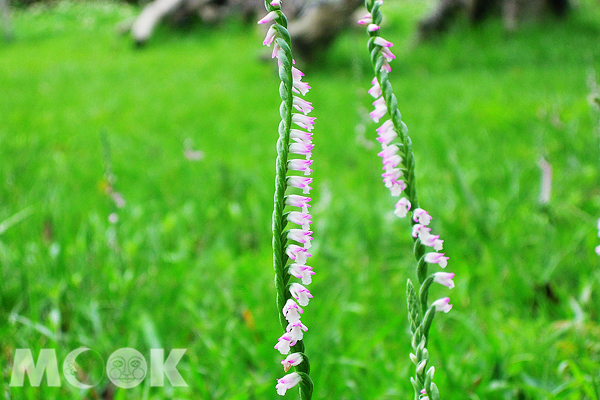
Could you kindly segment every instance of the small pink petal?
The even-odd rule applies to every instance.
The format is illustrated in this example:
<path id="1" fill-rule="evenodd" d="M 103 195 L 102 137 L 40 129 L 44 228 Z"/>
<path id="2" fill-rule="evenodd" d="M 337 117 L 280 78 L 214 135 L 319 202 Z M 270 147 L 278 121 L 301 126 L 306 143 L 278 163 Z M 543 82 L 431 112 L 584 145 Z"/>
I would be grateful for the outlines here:
<path id="1" fill-rule="evenodd" d="M 268 23 L 273 21 L 279 17 L 279 14 L 275 11 L 271 11 L 264 17 L 257 22 L 259 24 L 263 24 Z"/>

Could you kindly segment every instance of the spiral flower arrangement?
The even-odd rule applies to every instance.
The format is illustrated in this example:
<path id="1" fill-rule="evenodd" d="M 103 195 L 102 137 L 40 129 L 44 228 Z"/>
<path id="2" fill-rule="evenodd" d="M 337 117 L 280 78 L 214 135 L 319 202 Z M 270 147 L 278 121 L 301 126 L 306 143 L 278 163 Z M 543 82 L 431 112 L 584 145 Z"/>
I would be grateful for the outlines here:
<path id="1" fill-rule="evenodd" d="M 263 42 L 267 47 L 273 45 L 272 58 L 277 58 L 279 71 L 280 83 L 279 92 L 281 99 L 279 133 L 277 144 L 276 179 L 272 225 L 273 241 L 273 260 L 280 324 L 285 331 L 274 347 L 286 358 L 281 363 L 286 373 L 294 366 L 295 372 L 290 373 L 277 380 L 276 388 L 278 395 L 284 395 L 287 390 L 299 385 L 301 399 L 305 400 L 312 399 L 313 383 L 309 375 L 310 371 L 309 361 L 304 349 L 303 336 L 308 329 L 301 321 L 303 307 L 307 306 L 312 295 L 304 285 L 311 284 L 313 274 L 312 267 L 306 265 L 313 237 L 310 229 L 311 217 L 308 210 L 311 199 L 305 195 L 310 194 L 312 154 L 312 131 L 315 118 L 307 116 L 313 109 L 311 103 L 302 98 L 311 87 L 302 81 L 303 73 L 293 66 L 290 35 L 287 30 L 287 20 L 281 9 L 281 0 L 265 1 L 268 14 L 257 23 L 261 24 L 271 24 Z M 288 223 L 294 224 L 299 227 L 285 230 Z M 302 283 L 291 282 L 291 278 L 300 279 Z"/>
<path id="2" fill-rule="evenodd" d="M 443 269 L 447 266 L 448 258 L 442 253 L 443 241 L 439 235 L 432 234 L 429 225 L 432 219 L 427 211 L 419 207 L 415 179 L 415 161 L 407 128 L 398 109 L 398 103 L 389 80 L 390 63 L 396 58 L 390 49 L 394 44 L 379 36 L 382 17 L 380 9 L 383 4 L 383 0 L 366 0 L 365 5 L 368 12 L 358 23 L 366 26 L 369 37 L 368 45 L 375 74 L 371 87 L 367 92 L 376 99 L 373 103 L 374 109 L 369 115 L 377 123 L 389 113 L 389 119 L 383 122 L 377 130 L 378 140 L 383 148 L 379 154 L 383 163 L 383 181 L 393 197 L 400 197 L 395 206 L 395 214 L 402 219 L 410 214 L 414 244 L 414 255 L 417 261 L 416 272 L 419 283 L 418 294 L 411 280 L 407 281 L 407 298 L 410 326 L 412 334 L 412 345 L 414 352 L 410 354 L 410 359 L 415 365 L 415 376 L 410 378 L 415 392 L 414 400 L 439 400 L 439 391 L 433 380 L 435 369 L 432 365 L 427 368 L 429 361 L 429 353 L 427 349 L 429 331 L 436 312 L 448 312 L 452 307 L 447 296 L 429 303 L 427 298 L 432 283 L 438 283 L 452 289 L 454 285 L 454 273 L 438 272 L 428 273 L 429 265 L 436 264 Z M 434 250 L 427 252 L 428 247 Z"/>

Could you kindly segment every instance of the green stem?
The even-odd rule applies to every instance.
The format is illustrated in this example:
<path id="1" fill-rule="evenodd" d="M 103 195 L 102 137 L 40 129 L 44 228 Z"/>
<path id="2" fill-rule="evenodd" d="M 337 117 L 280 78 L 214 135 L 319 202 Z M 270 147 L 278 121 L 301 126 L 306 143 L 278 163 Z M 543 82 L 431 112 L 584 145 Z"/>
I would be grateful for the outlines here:
<path id="1" fill-rule="evenodd" d="M 283 314 L 283 309 L 287 300 L 292 297 L 288 289 L 289 275 L 286 271 L 286 263 L 288 259 L 285 253 L 285 248 L 287 241 L 284 230 L 287 223 L 285 211 L 285 195 L 287 188 L 287 180 L 290 134 L 292 122 L 293 98 L 293 82 L 292 67 L 293 61 L 290 36 L 287 30 L 287 20 L 280 7 L 271 6 L 269 1 L 264 1 L 267 12 L 276 11 L 279 15 L 275 22 L 274 27 L 281 37 L 275 39 L 276 45 L 283 51 L 284 57 L 278 57 L 279 64 L 279 76 L 281 81 L 279 92 L 281 99 L 280 112 L 281 120 L 278 129 L 274 206 L 272 221 L 273 266 L 275 271 L 275 285 L 277 293 L 277 307 L 279 311 L 279 318 L 281 326 L 285 330 L 288 324 Z M 300 396 L 302 400 L 311 400 L 314 386 L 309 374 L 310 364 L 308 358 L 304 353 L 304 342 L 300 339 L 292 348 L 293 352 L 303 353 L 303 363 L 295 368 L 302 378 L 300 385 Z"/>
<path id="2" fill-rule="evenodd" d="M 285 289 L 287 281 L 285 274 L 285 248 L 287 241 L 282 234 L 286 224 L 284 214 L 285 202 L 286 182 L 290 134 L 292 115 L 293 89 L 291 48 L 283 39 L 278 38 L 277 43 L 282 49 L 286 56 L 281 62 L 279 69 L 279 74 L 281 81 L 279 90 L 282 101 L 280 108 L 281 121 L 279 125 L 278 132 L 275 186 L 274 203 L 274 209 L 272 219 L 273 266 L 275 271 L 275 285 L 277 293 L 277 307 L 279 311 L 279 319 L 281 325 L 284 329 L 288 326 L 282 311 L 285 304 L 290 295 Z M 275 28 L 280 32 L 287 32 L 285 16 L 281 15 Z M 267 3 L 267 8 L 270 12 L 275 9 Z M 289 34 L 283 36 L 289 38 Z"/>
<path id="3" fill-rule="evenodd" d="M 415 352 L 417 369 L 414 376 L 411 380 L 415 391 L 414 398 L 419 399 L 421 389 L 425 388 L 431 400 L 439 400 L 439 394 L 435 385 L 427 374 L 428 352 L 426 348 L 429 330 L 435 314 L 435 308 L 429 308 L 427 299 L 429 289 L 433 281 L 433 277 L 428 275 L 428 265 L 424 260 L 425 248 L 417 236 L 414 240 L 413 254 L 417 262 L 416 271 L 420 285 L 418 298 L 411 280 L 408 281 L 407 292 L 407 298 L 411 330 L 413 334 L 412 343 Z M 374 42 L 379 33 L 379 29 L 369 33 L 370 37 L 368 46 L 375 75 L 382 92 L 390 118 L 401 142 L 399 146 L 402 159 L 401 171 L 403 171 L 406 188 L 404 192 L 411 205 L 410 217 L 412 226 L 416 224 L 412 216 L 415 209 L 419 208 L 415 174 L 415 160 L 412 148 L 412 141 L 408 134 L 408 128 L 402 120 L 401 114 L 398 108 L 398 102 L 388 77 L 388 73 L 382 69 L 384 60 L 380 46 Z M 373 23 L 377 25 L 381 24 L 383 17 L 379 9 L 382 4 L 374 0 L 365 0 L 365 6 L 371 14 Z"/>

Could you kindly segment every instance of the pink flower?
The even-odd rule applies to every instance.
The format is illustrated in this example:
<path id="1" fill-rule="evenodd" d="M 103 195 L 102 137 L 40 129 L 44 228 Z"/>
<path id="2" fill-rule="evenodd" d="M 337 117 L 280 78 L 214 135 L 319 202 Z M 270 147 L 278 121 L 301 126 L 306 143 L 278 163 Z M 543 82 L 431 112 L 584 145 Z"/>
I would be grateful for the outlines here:
<path id="1" fill-rule="evenodd" d="M 399 151 L 399 147 L 396 145 L 390 145 L 385 147 L 384 147 L 382 151 L 378 153 L 378 156 L 383 158 L 390 157 L 397 153 Z"/>
<path id="2" fill-rule="evenodd" d="M 311 158 L 312 154 L 312 150 L 314 146 L 313 144 L 309 144 L 302 142 L 294 142 L 289 145 L 289 152 L 293 154 L 302 155 L 306 156 L 307 161 Z"/>
<path id="3" fill-rule="evenodd" d="M 307 285 L 312 283 L 312 279 L 311 275 L 315 275 L 316 274 L 312 271 L 312 267 L 304 265 L 294 263 L 290 265 L 288 272 L 293 276 L 297 278 L 302 280 L 302 284 Z"/>
<path id="4" fill-rule="evenodd" d="M 390 62 L 396 58 L 394 54 L 388 49 L 390 48 L 383 48 L 382 50 L 382 54 L 388 63 L 389 62 Z"/>
<path id="5" fill-rule="evenodd" d="M 288 169 L 291 170 L 299 171 L 303 171 L 306 176 L 310 175 L 312 173 L 312 169 L 310 167 L 313 161 L 312 160 L 292 159 L 293 160 L 288 160 Z"/>
<path id="6" fill-rule="evenodd" d="M 268 30 L 265 38 L 263 42 L 263 45 L 268 46 L 270 46 L 273 42 L 277 32 L 273 25 L 268 29 Z"/>
<path id="7" fill-rule="evenodd" d="M 421 240 L 422 244 L 429 247 L 433 247 L 436 251 L 438 251 L 442 250 L 443 246 L 443 240 L 439 239 L 439 235 L 428 235 L 428 236 Z"/>
<path id="8" fill-rule="evenodd" d="M 312 223 L 311 218 L 313 217 L 309 214 L 294 211 L 287 214 L 287 219 L 288 221 L 302 226 L 302 230 L 305 231 L 309 231 L 310 227 L 308 225 Z"/>
<path id="9" fill-rule="evenodd" d="M 396 203 L 395 208 L 396 208 L 394 213 L 399 217 L 402 218 L 406 216 L 411 207 L 411 203 L 410 202 L 407 198 L 403 197 Z"/>
<path id="10" fill-rule="evenodd" d="M 387 146 L 394 139 L 398 136 L 394 128 L 393 124 L 391 120 L 388 120 L 382 124 L 377 130 L 379 136 L 377 139 L 383 146 Z"/>
<path id="11" fill-rule="evenodd" d="M 303 309 L 299 306 L 298 306 L 294 300 L 288 299 L 282 311 L 284 316 L 289 323 L 294 323 L 300 321 L 300 316 L 303 312 Z M 289 341 L 291 342 L 291 336 Z"/>
<path id="12" fill-rule="evenodd" d="M 388 48 L 393 46 L 393 43 L 386 40 L 381 37 L 377 36 L 374 40 L 374 43 L 379 46 Z"/>
<path id="13" fill-rule="evenodd" d="M 285 395 L 286 391 L 294 387 L 302 381 L 301 377 L 298 373 L 294 372 L 284 376 L 283 378 L 277 379 L 277 383 L 276 388 L 278 394 L 282 396 Z"/>
<path id="14" fill-rule="evenodd" d="M 383 71 L 390 73 L 392 69 L 386 58 L 383 62 L 381 69 Z"/>
<path id="15" fill-rule="evenodd" d="M 385 157 L 382 161 L 383 165 L 383 169 L 386 170 L 392 169 L 398 166 L 402 161 L 402 157 L 396 154 L 396 155 L 391 156 L 389 157 Z"/>
<path id="16" fill-rule="evenodd" d="M 285 199 L 285 203 L 290 206 L 303 208 L 310 207 L 310 204 L 307 204 L 312 200 L 310 199 L 312 198 L 303 196 L 297 195 L 288 195 Z"/>
<path id="17" fill-rule="evenodd" d="M 284 55 L 278 43 L 275 41 L 272 52 L 272 58 L 276 58 L 277 57 L 279 61 L 280 56 L 280 54 L 282 58 Z"/>
<path id="18" fill-rule="evenodd" d="M 388 170 L 384 173 L 382 175 L 384 183 L 387 188 L 391 188 L 392 187 L 394 182 L 398 182 L 400 178 L 401 178 L 403 174 L 401 170 L 397 168 L 393 168 L 389 170 Z"/>
<path id="19" fill-rule="evenodd" d="M 307 250 L 311 247 L 311 242 L 309 241 L 313 240 L 312 236 L 312 231 L 306 231 L 299 229 L 290 229 L 288 232 L 287 237 L 289 240 L 293 240 L 297 242 L 302 243 Z"/>
<path id="20" fill-rule="evenodd" d="M 397 180 L 399 181 L 394 181 L 392 182 L 392 186 L 390 187 L 391 195 L 395 197 L 400 196 L 401 193 L 405 190 L 407 186 L 405 182 L 402 180 Z"/>
<path id="21" fill-rule="evenodd" d="M 307 132 L 297 129 L 291 129 L 290 132 L 290 138 L 295 141 L 299 141 L 305 143 L 311 143 L 312 141 L 312 132 Z"/>
<path id="22" fill-rule="evenodd" d="M 276 349 L 282 354 L 286 354 L 289 353 L 291 344 L 291 335 L 287 332 L 278 339 L 278 343 L 273 347 Z"/>
<path id="23" fill-rule="evenodd" d="M 455 273 L 437 272 L 433 274 L 434 276 L 434 282 L 438 283 L 447 287 L 451 289 L 455 287 L 455 285 L 452 279 L 455 277 Z"/>
<path id="24" fill-rule="evenodd" d="M 301 114 L 292 114 L 292 123 L 293 123 L 297 125 L 306 130 L 311 131 L 314 127 L 314 121 L 317 117 L 309 117 L 305 115 Z"/>
<path id="25" fill-rule="evenodd" d="M 287 179 L 287 184 L 290 186 L 302 189 L 304 194 L 309 194 L 310 190 L 313 188 L 308 185 L 314 180 L 311 178 L 309 178 L 297 176 L 289 176 Z"/>
<path id="26" fill-rule="evenodd" d="M 374 122 L 378 123 L 381 118 L 386 114 L 387 110 L 387 109 L 384 104 L 384 106 L 376 108 L 372 111 L 371 111 L 369 115 L 373 120 Z"/>
<path id="27" fill-rule="evenodd" d="M 384 106 L 386 105 L 385 100 L 383 97 L 379 97 L 372 103 L 375 108 Z"/>
<path id="28" fill-rule="evenodd" d="M 304 97 L 311 87 L 306 83 L 301 81 L 301 77 L 305 75 L 300 71 L 294 67 L 292 67 L 293 82 L 293 86 L 292 89 L 294 93 L 299 93 L 303 95 Z"/>
<path id="29" fill-rule="evenodd" d="M 432 218 L 428 213 L 428 212 L 420 208 L 418 208 L 414 211 L 413 216 L 413 220 L 418 223 L 422 225 L 427 226 L 431 222 Z"/>
<path id="30" fill-rule="evenodd" d="M 441 268 L 445 268 L 447 265 L 447 260 L 450 258 L 444 256 L 444 253 L 430 252 L 425 255 L 425 262 L 430 263 L 435 263 L 439 264 Z"/>
<path id="31" fill-rule="evenodd" d="M 444 297 L 433 302 L 431 306 L 435 306 L 437 312 L 442 311 L 446 313 L 450 311 L 451 310 L 453 306 L 449 303 L 450 299 L 448 297 Z"/>
<path id="32" fill-rule="evenodd" d="M 294 108 L 295 108 L 306 115 L 312 111 L 313 110 L 312 103 L 309 102 L 297 96 L 293 96 L 293 104 Z"/>
<path id="33" fill-rule="evenodd" d="M 263 24 L 268 23 L 273 21 L 279 17 L 279 14 L 275 11 L 271 11 L 264 17 L 257 22 L 259 24 Z"/>
<path id="34" fill-rule="evenodd" d="M 309 301 L 312 296 L 309 290 L 302 285 L 297 283 L 292 283 L 289 289 L 291 294 L 294 299 L 296 299 L 301 306 L 308 306 Z"/>
<path id="35" fill-rule="evenodd" d="M 297 80 L 298 81 L 302 79 L 305 75 L 304 73 L 295 67 L 292 67 L 292 76 L 293 80 Z"/>
<path id="36" fill-rule="evenodd" d="M 287 328 L 287 332 L 288 332 L 292 340 L 292 345 L 295 345 L 298 340 L 302 340 L 303 338 L 303 332 L 305 332 L 309 329 L 299 321 L 292 324 L 289 324 Z"/>
<path id="37" fill-rule="evenodd" d="M 377 99 L 378 98 L 383 95 L 382 94 L 381 88 L 378 82 L 376 76 L 371 82 L 373 86 L 368 90 L 368 93 L 373 97 Z"/>
<path id="38" fill-rule="evenodd" d="M 313 256 L 309 253 L 308 253 L 306 249 L 297 245 L 291 244 L 286 247 L 286 253 L 290 259 L 294 260 L 297 264 L 306 264 L 307 258 Z"/>
<path id="39" fill-rule="evenodd" d="M 372 103 L 374 104 L 375 108 L 370 114 L 371 117 L 377 124 L 381 118 L 387 113 L 387 108 L 385 102 L 385 98 L 381 97 L 379 98 Z"/>
<path id="40" fill-rule="evenodd" d="M 412 232 L 412 236 L 416 238 L 417 236 L 422 241 L 426 240 L 430 234 L 431 229 L 423 225 L 419 224 L 415 224 L 413 227 Z"/>
<path id="41" fill-rule="evenodd" d="M 370 13 L 368 13 L 364 16 L 359 20 L 358 19 L 358 24 L 363 25 L 371 24 L 373 20 L 372 19 L 372 14 Z"/>
<path id="42" fill-rule="evenodd" d="M 368 32 L 374 32 L 380 29 L 381 28 L 377 25 L 372 23 L 370 24 L 369 24 L 367 28 Z"/>
<path id="43" fill-rule="evenodd" d="M 280 2 L 281 4 L 280 0 L 272 0 L 270 3 L 271 6 L 276 7 L 280 7 Z"/>
<path id="44" fill-rule="evenodd" d="M 285 373 L 286 372 L 293 366 L 299 365 L 303 360 L 301 353 L 295 353 L 288 355 L 284 360 L 280 361 L 284 368 Z"/>

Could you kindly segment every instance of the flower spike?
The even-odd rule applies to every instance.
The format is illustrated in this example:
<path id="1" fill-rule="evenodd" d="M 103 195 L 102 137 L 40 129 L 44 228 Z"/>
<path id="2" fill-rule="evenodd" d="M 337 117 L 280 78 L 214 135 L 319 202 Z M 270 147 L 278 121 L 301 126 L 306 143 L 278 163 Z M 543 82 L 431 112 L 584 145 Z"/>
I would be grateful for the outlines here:
<path id="1" fill-rule="evenodd" d="M 391 50 L 393 43 L 380 36 L 382 16 L 381 9 L 383 0 L 364 0 L 368 13 L 359 21 L 359 25 L 365 25 L 369 38 L 368 47 L 375 76 L 367 93 L 375 98 L 370 116 L 377 123 L 387 116 L 386 120 L 377 129 L 377 140 L 381 145 L 381 151 L 378 155 L 382 158 L 383 180 L 385 187 L 390 190 L 392 197 L 403 196 L 396 202 L 394 214 L 403 219 L 410 214 L 414 241 L 413 252 L 418 261 L 416 269 L 419 286 L 416 290 L 411 280 L 407 281 L 407 298 L 413 350 L 409 357 L 415 366 L 415 375 L 411 380 L 415 391 L 414 398 L 421 400 L 439 400 L 439 391 L 432 381 L 434 368 L 426 369 L 429 359 L 427 347 L 428 332 L 436 311 L 450 312 L 452 306 L 446 296 L 429 304 L 428 297 L 430 286 L 435 282 L 451 289 L 455 286 L 453 279 L 454 273 L 438 272 L 428 275 L 428 268 L 433 264 L 437 264 L 442 268 L 447 267 L 448 259 L 444 253 L 438 253 L 442 250 L 444 242 L 439 235 L 432 234 L 429 226 L 432 220 L 428 212 L 419 207 L 415 178 L 415 159 L 412 150 L 412 143 L 398 108 L 398 102 L 389 79 L 389 74 L 392 70 L 390 64 L 396 57 Z M 426 252 L 427 247 L 433 248 L 436 252 Z M 600 245 L 597 251 L 600 255 Z"/>
<path id="2" fill-rule="evenodd" d="M 283 355 L 290 353 L 281 363 L 286 373 L 292 366 L 297 370 L 277 380 L 276 390 L 279 395 L 284 395 L 287 390 L 300 384 L 302 400 L 311 400 L 313 384 L 309 374 L 309 362 L 303 343 L 304 333 L 309 329 L 300 321 L 304 311 L 301 307 L 307 306 L 313 296 L 305 286 L 312 282 L 313 268 L 305 264 L 311 255 L 307 250 L 311 247 L 313 238 L 310 226 L 313 221 L 309 211 L 311 198 L 306 196 L 311 192 L 313 179 L 308 177 L 311 173 L 313 144 L 312 140 L 315 118 L 307 115 L 314 109 L 311 103 L 300 96 L 306 96 L 311 86 L 303 80 L 305 74 L 294 66 L 294 60 L 291 50 L 292 46 L 287 26 L 287 20 L 281 9 L 281 0 L 265 0 L 267 15 L 258 21 L 259 24 L 271 24 L 263 41 L 264 46 L 272 46 L 272 58 L 276 58 L 281 82 L 278 91 L 282 101 L 279 111 L 281 118 L 278 133 L 274 205 L 272 224 L 273 263 L 276 277 L 275 282 L 277 307 L 280 311 L 279 320 L 284 333 L 278 339 L 274 347 Z M 299 226 L 283 231 L 289 223 Z M 292 281 L 298 278 L 303 284 Z M 305 175 L 300 177 L 298 172 Z"/>

